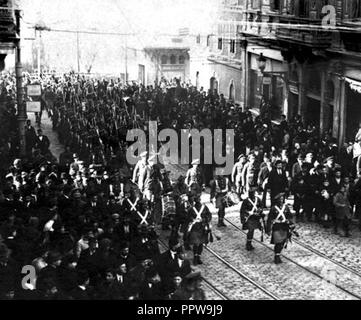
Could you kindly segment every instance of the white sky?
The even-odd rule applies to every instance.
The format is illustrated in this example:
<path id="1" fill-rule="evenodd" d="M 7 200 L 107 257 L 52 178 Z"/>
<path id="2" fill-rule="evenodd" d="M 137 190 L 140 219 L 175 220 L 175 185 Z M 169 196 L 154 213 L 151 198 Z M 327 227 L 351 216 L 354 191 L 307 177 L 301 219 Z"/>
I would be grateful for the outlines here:
<path id="1" fill-rule="evenodd" d="M 179 28 L 188 27 L 196 31 L 208 30 L 209 25 L 214 21 L 218 0 L 102 0 L 21 0 L 26 19 L 30 22 L 35 22 L 40 14 L 44 22 L 54 27 L 74 26 L 79 22 L 80 26 L 87 29 L 92 28 L 103 30 L 119 31 L 123 26 L 124 14 L 132 25 L 139 30 L 146 30 L 150 32 L 159 32 L 163 31 L 172 32 L 176 32 Z"/>
<path id="2" fill-rule="evenodd" d="M 128 39 L 128 46 L 134 47 L 138 45 L 148 45 L 152 43 L 159 33 L 165 33 L 177 35 L 180 28 L 189 28 L 192 34 L 208 34 L 217 18 L 219 0 L 19 0 L 23 12 L 22 31 L 23 62 L 34 62 L 33 58 L 34 32 L 33 25 L 41 20 L 49 27 L 53 29 L 80 30 L 89 30 L 111 32 L 131 33 L 135 32 L 141 35 L 136 38 Z M 42 37 L 46 54 L 50 58 L 62 60 L 74 67 L 74 58 L 76 54 L 76 35 L 51 32 L 43 32 Z M 99 51 L 99 56 L 115 55 L 114 57 L 121 55 L 122 42 L 124 38 L 111 36 L 81 35 L 81 49 L 83 58 L 95 51 Z M 62 57 L 69 55 L 69 59 Z"/>

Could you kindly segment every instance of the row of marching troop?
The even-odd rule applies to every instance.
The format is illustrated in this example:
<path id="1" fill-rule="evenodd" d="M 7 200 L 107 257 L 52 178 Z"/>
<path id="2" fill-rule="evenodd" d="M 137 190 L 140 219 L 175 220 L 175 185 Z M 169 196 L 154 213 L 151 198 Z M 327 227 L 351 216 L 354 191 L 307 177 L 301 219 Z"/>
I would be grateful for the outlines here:
<path id="1" fill-rule="evenodd" d="M 0 294 L 3 299 L 162 299 L 205 300 L 200 274 L 193 271 L 185 253 L 192 248 L 194 265 L 202 264 L 201 256 L 204 245 L 213 241 L 212 216 L 208 206 L 201 201 L 201 194 L 208 186 L 218 213 L 218 228 L 225 228 L 225 207 L 241 202 L 240 216 L 244 229 L 249 229 L 246 250 L 253 250 L 252 241 L 254 230 L 260 229 L 271 235 L 271 240 L 275 245 L 275 263 L 281 263 L 280 254 L 292 235 L 297 235 L 294 221 L 306 219 L 311 223 L 320 223 L 326 227 L 342 228 L 345 236 L 350 236 L 349 221 L 360 213 L 360 160 L 354 157 L 351 144 L 339 149 L 328 133 L 319 133 L 312 124 L 305 124 L 299 116 L 276 125 L 267 118 L 254 118 L 249 111 L 240 109 L 238 105 L 226 101 L 223 95 L 215 95 L 178 82 L 174 87 L 157 84 L 147 87 L 133 83 L 124 85 L 119 79 L 92 79 L 72 74 L 59 77 L 53 76 L 36 79 L 43 87 L 42 112 L 47 112 L 52 121 L 54 132 L 65 147 L 58 160 L 51 155 L 51 146 L 40 148 L 47 140 L 40 131 L 35 143 L 27 147 L 27 157 L 19 158 L 14 150 L 1 165 L 0 220 Z M 235 130 L 235 151 L 239 155 L 231 176 L 214 176 L 212 166 L 204 165 L 201 160 L 194 160 L 186 175 L 172 181 L 165 167 L 157 163 L 155 154 L 143 153 L 135 167 L 129 166 L 125 156 L 128 146 L 126 139 L 127 131 L 137 127 L 147 129 L 147 122 L 157 121 L 159 128 L 172 128 L 178 130 L 185 128 L 231 128 Z M 170 233 L 167 250 L 161 253 L 159 228 Z M 37 135 L 29 120 L 26 126 L 26 137 L 29 142 Z M 293 194 L 295 217 L 284 200 Z M 35 272 L 26 277 L 20 272 L 24 266 L 32 266 Z M 10 99 L 9 84 L 3 91 Z M 267 214 L 268 198 L 271 198 L 271 209 Z M 41 127 L 41 113 L 37 117 L 37 125 Z"/>

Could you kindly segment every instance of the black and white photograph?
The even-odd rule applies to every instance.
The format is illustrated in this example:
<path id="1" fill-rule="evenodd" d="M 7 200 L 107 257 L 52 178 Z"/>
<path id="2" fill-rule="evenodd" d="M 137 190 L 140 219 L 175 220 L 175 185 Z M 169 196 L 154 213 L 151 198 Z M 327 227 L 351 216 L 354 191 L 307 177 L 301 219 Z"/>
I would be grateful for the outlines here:
<path id="1" fill-rule="evenodd" d="M 0 300 L 27 301 L 136 301 L 133 317 L 144 320 L 151 316 L 160 319 L 181 316 L 225 319 L 225 301 L 306 301 L 361 300 L 361 0 L 0 0 Z"/>

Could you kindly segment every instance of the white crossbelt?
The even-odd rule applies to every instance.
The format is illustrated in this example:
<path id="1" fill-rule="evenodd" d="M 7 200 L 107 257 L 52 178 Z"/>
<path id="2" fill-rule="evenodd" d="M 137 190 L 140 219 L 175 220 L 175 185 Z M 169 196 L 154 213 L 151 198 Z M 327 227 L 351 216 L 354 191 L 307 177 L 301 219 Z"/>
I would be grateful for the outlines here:
<path id="1" fill-rule="evenodd" d="M 274 219 L 275 223 L 280 222 L 286 222 L 287 219 L 286 218 L 284 212 L 286 208 L 286 205 L 284 205 L 282 209 L 282 210 L 277 206 L 275 206 L 276 209 L 279 213 L 275 220 Z"/>
<path id="2" fill-rule="evenodd" d="M 255 202 L 253 202 L 249 197 L 248 200 L 251 204 L 253 207 L 254 208 L 250 211 L 250 215 L 252 215 L 256 212 L 258 208 L 257 207 L 258 202 L 258 198 L 257 196 Z"/>
<path id="3" fill-rule="evenodd" d="M 138 210 L 136 208 L 137 202 L 138 204 L 139 199 L 137 199 L 133 204 L 128 198 L 127 200 L 131 207 L 131 211 L 133 211 L 137 212 Z"/>
<path id="4" fill-rule="evenodd" d="M 202 221 L 202 217 L 201 216 L 204 210 L 205 206 L 206 205 L 202 205 L 201 209 L 200 210 L 199 212 L 194 206 L 193 209 L 195 211 L 196 215 L 197 215 L 195 219 L 190 223 L 187 231 L 190 232 L 192 229 L 193 225 L 197 223 L 198 222 Z"/>
<path id="5" fill-rule="evenodd" d="M 201 221 L 202 219 L 201 214 L 202 216 L 203 210 L 204 212 L 205 205 L 201 205 L 203 206 L 201 208 L 199 212 L 194 206 L 193 209 L 194 210 L 196 214 L 196 218 L 195 220 Z"/>
<path id="6" fill-rule="evenodd" d="M 146 215 L 142 215 L 136 208 L 137 202 L 138 204 L 139 199 L 136 200 L 135 203 L 132 203 L 128 198 L 127 200 L 128 202 L 131 206 L 131 211 L 132 211 L 136 212 L 141 219 L 140 225 L 144 224 L 149 225 L 149 222 L 148 224 L 147 219 L 149 214 L 148 209 L 145 214 Z"/>
<path id="7" fill-rule="evenodd" d="M 149 225 L 149 222 L 148 224 L 147 220 L 149 213 L 149 212 L 147 209 L 144 216 L 142 215 L 141 214 L 138 210 L 137 213 L 141 219 L 140 225 L 145 224 L 145 225 Z"/>

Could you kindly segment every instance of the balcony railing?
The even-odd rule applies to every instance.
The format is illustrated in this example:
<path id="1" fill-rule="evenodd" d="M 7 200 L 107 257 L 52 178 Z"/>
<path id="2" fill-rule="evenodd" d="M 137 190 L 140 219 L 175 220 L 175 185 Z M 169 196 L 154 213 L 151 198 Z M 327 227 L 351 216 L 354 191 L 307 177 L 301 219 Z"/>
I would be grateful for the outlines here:
<path id="1" fill-rule="evenodd" d="M 312 47 L 317 48 L 326 48 L 331 46 L 332 40 L 332 34 L 330 31 L 323 29 L 320 23 L 320 20 L 304 19 L 300 19 L 292 17 L 288 17 L 287 19 L 280 19 L 279 23 L 276 27 L 276 37 L 280 40 L 301 44 Z"/>

